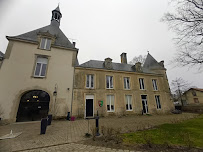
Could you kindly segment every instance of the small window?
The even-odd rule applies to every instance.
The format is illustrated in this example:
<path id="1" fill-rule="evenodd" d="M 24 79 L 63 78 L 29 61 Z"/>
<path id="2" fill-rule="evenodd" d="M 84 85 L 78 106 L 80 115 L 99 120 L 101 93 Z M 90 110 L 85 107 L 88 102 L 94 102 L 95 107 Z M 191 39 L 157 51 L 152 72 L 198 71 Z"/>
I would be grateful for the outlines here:
<path id="1" fill-rule="evenodd" d="M 51 39 L 43 38 L 41 38 L 40 49 L 50 50 L 51 44 Z"/>
<path id="2" fill-rule="evenodd" d="M 130 78 L 128 77 L 124 77 L 124 89 L 130 89 Z"/>
<path id="3" fill-rule="evenodd" d="M 107 95 L 107 111 L 110 112 L 114 112 L 114 95 Z"/>
<path id="4" fill-rule="evenodd" d="M 94 75 L 87 75 L 86 80 L 86 88 L 94 88 Z"/>
<path id="5" fill-rule="evenodd" d="M 143 90 L 145 89 L 144 84 L 144 79 L 143 78 L 139 78 L 140 89 Z"/>
<path id="6" fill-rule="evenodd" d="M 132 96 L 131 95 L 127 95 L 125 96 L 126 102 L 126 110 L 128 111 L 132 111 Z"/>
<path id="7" fill-rule="evenodd" d="M 157 109 L 161 109 L 160 96 L 159 95 L 155 95 L 156 105 L 157 105 Z"/>
<path id="8" fill-rule="evenodd" d="M 47 58 L 39 57 L 38 57 L 36 61 L 36 65 L 34 75 L 36 77 L 45 77 L 46 73 L 48 59 Z"/>
<path id="9" fill-rule="evenodd" d="M 192 94 L 193 96 L 197 96 L 195 91 L 193 89 Z"/>
<path id="10" fill-rule="evenodd" d="M 154 90 L 158 90 L 157 84 L 157 80 L 156 79 L 152 79 L 153 88 Z"/>
<path id="11" fill-rule="evenodd" d="M 106 76 L 106 88 L 111 89 L 113 89 L 113 76 Z"/>
<path id="12" fill-rule="evenodd" d="M 199 102 L 198 98 L 194 98 L 194 103 L 199 103 Z"/>

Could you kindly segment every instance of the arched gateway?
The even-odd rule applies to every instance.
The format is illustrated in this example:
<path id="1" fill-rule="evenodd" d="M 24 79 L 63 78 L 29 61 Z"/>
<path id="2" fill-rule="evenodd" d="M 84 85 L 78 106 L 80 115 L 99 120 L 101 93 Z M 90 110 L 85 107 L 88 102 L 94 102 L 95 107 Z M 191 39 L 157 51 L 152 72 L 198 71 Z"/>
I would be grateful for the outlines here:
<path id="1" fill-rule="evenodd" d="M 42 118 L 47 116 L 48 115 L 49 107 L 50 97 L 48 93 L 44 91 L 40 90 L 32 90 L 23 94 L 21 98 L 17 114 L 17 118 L 16 120 L 17 122 L 28 121 L 34 121 L 39 120 Z"/>

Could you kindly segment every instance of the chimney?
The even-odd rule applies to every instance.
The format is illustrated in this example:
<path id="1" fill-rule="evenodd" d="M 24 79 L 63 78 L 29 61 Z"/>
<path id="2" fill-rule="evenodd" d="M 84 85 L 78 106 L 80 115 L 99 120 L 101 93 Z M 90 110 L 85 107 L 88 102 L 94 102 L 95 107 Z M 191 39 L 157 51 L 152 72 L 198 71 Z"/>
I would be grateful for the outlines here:
<path id="1" fill-rule="evenodd" d="M 136 72 L 142 72 L 142 69 L 141 64 L 142 63 L 139 62 L 135 63 L 135 66 Z"/>
<path id="2" fill-rule="evenodd" d="M 127 53 L 123 53 L 119 56 L 121 56 L 121 63 L 127 64 Z"/>
<path id="3" fill-rule="evenodd" d="M 108 69 L 112 69 L 112 59 L 110 58 L 105 58 L 104 65 L 104 67 Z"/>
<path id="4" fill-rule="evenodd" d="M 164 60 L 163 60 L 159 62 L 159 66 L 160 64 L 163 68 L 164 66 Z"/>
<path id="5" fill-rule="evenodd" d="M 73 42 L 74 48 L 76 46 L 76 42 Z"/>

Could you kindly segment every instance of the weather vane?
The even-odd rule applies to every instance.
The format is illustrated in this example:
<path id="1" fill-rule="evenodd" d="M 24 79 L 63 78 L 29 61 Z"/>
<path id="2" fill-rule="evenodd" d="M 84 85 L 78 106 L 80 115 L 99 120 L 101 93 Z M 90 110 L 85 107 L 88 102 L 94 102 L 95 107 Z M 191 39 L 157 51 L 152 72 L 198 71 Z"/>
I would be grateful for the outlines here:
<path id="1" fill-rule="evenodd" d="M 150 52 L 148 51 L 147 51 L 148 53 Z"/>

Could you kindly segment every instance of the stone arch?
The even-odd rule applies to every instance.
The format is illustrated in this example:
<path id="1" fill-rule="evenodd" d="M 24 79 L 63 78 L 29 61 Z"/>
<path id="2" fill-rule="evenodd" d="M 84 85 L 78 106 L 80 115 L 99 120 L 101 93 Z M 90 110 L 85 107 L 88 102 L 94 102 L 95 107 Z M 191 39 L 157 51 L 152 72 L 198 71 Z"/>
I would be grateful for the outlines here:
<path id="1" fill-rule="evenodd" d="M 17 122 L 26 121 L 32 121 L 39 120 L 42 118 L 47 117 L 49 111 L 50 95 L 45 91 L 37 89 L 33 89 L 35 90 L 31 90 L 24 92 L 22 96 L 21 97 L 16 118 L 17 118 L 16 120 Z"/>
<path id="2" fill-rule="evenodd" d="M 31 90 L 42 90 L 48 93 L 50 97 L 50 102 L 49 107 L 50 111 L 49 111 L 50 113 L 51 109 L 53 98 L 51 91 L 45 88 L 38 86 L 34 86 L 32 87 L 28 87 L 24 89 L 18 91 L 18 92 L 15 96 L 13 102 L 13 106 L 12 104 L 10 115 L 9 113 L 11 120 L 9 121 L 14 122 L 16 121 L 17 114 L 19 107 L 21 98 L 23 95 L 25 93 Z"/>

